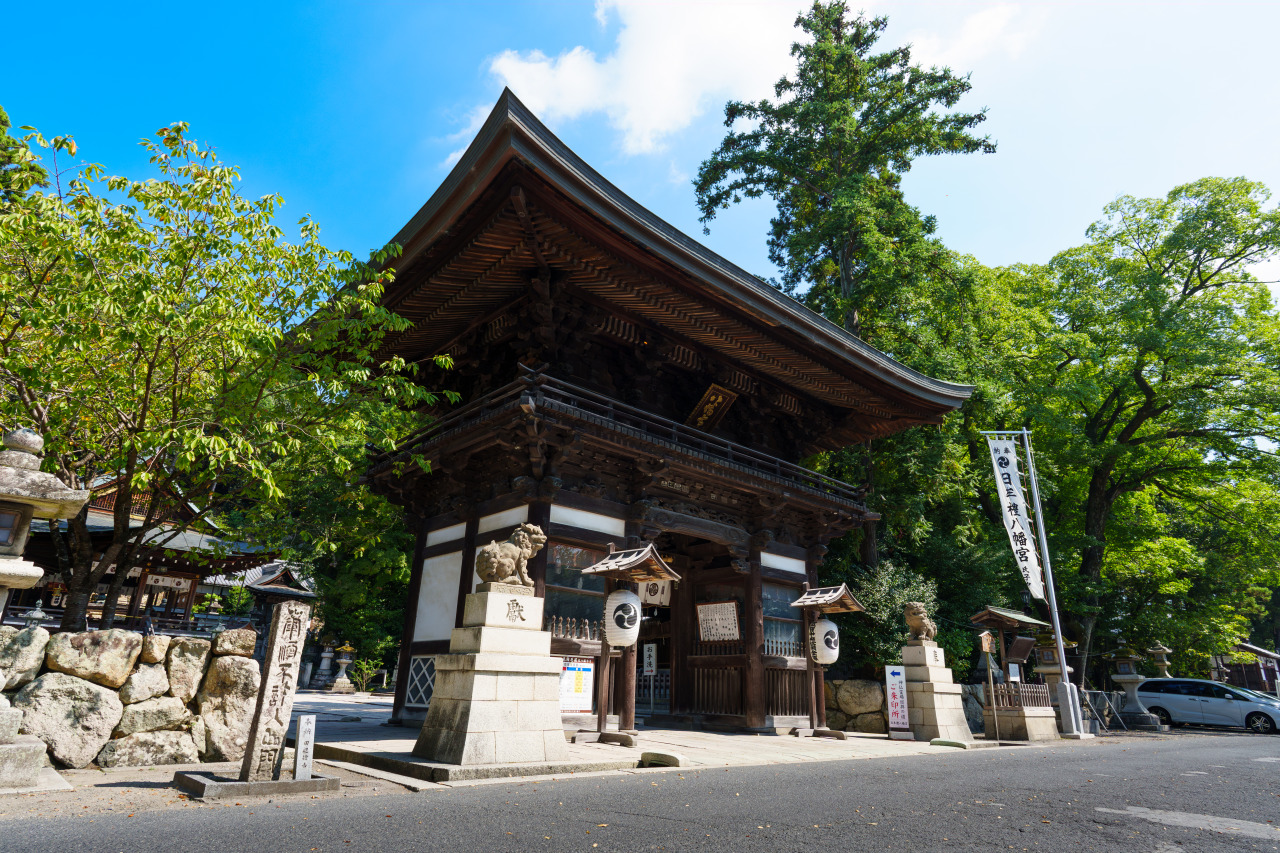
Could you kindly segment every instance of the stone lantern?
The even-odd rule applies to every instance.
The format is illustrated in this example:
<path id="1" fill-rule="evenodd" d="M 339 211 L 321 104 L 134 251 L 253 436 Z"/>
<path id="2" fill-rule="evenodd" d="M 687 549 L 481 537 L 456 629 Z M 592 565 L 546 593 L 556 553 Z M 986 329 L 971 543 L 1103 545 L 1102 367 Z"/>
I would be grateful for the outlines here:
<path id="1" fill-rule="evenodd" d="M 1170 662 L 1167 656 L 1172 653 L 1172 649 L 1165 647 L 1162 642 L 1157 641 L 1153 647 L 1147 650 L 1147 654 L 1151 657 L 1152 663 L 1158 670 L 1160 678 L 1167 678 L 1171 677 L 1169 673 Z"/>
<path id="2" fill-rule="evenodd" d="M 22 557 L 33 518 L 67 518 L 79 511 L 88 498 L 88 492 L 69 489 L 55 477 L 39 470 L 40 460 L 37 454 L 43 449 L 43 438 L 28 429 L 5 433 L 2 440 L 4 448 L 0 453 L 0 615 L 4 611 L 10 589 L 26 589 L 35 586 L 43 575 L 42 570 Z M 24 712 L 11 706 L 0 692 L 0 789 L 48 790 L 48 781 L 41 778 L 46 751 L 44 742 L 35 736 L 19 734 Z M 49 638 L 47 633 L 35 623 L 12 639 L 21 644 L 29 644 L 34 636 L 41 644 Z M 0 670 L 0 682 L 4 682 L 4 673 Z"/>
<path id="3" fill-rule="evenodd" d="M 347 668 L 353 661 L 353 654 L 357 650 L 348 643 L 345 643 L 336 650 L 339 654 L 337 661 L 339 668 L 338 673 L 327 690 L 332 693 L 354 693 L 355 689 L 346 672 Z"/>
<path id="4" fill-rule="evenodd" d="M 1054 633 L 1049 629 L 1036 634 L 1036 671 L 1042 675 L 1052 697 L 1056 700 L 1058 693 L 1058 685 L 1063 679 L 1063 666 L 1065 662 L 1058 661 L 1057 647 Z M 1063 645 L 1064 650 L 1074 649 L 1078 644 L 1064 638 Z M 1068 676 L 1075 670 L 1067 665 L 1065 671 Z"/>
<path id="5" fill-rule="evenodd" d="M 0 614 L 4 611 L 10 589 L 27 589 L 36 585 L 44 575 L 42 570 L 22 557 L 33 518 L 62 519 L 75 515 L 88 500 L 88 490 L 71 490 L 53 475 L 41 472 L 39 454 L 44 445 L 43 438 L 31 430 L 19 429 L 4 434 L 2 439 L 4 448 L 0 453 Z"/>
<path id="6" fill-rule="evenodd" d="M 1161 730 L 1159 718 L 1150 713 L 1137 695 L 1137 686 L 1147 679 L 1137 672 L 1137 663 L 1144 658 L 1136 651 L 1129 647 L 1123 638 L 1117 638 L 1118 648 L 1107 656 L 1115 665 L 1116 671 L 1112 680 L 1124 689 L 1127 698 L 1119 715 L 1127 728 L 1142 730 Z"/>

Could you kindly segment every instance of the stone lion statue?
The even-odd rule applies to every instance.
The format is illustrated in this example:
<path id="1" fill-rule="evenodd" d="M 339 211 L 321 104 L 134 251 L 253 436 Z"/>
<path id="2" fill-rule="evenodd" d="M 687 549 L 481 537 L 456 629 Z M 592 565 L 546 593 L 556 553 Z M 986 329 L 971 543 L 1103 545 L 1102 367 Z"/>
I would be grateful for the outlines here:
<path id="1" fill-rule="evenodd" d="M 932 641 L 936 636 L 937 628 L 934 622 L 929 618 L 924 604 L 920 602 L 907 602 L 904 606 L 904 617 L 910 632 L 910 640 L 920 639 Z"/>
<path id="2" fill-rule="evenodd" d="M 476 555 L 475 569 L 482 582 L 520 585 L 532 587 L 534 583 L 527 572 L 527 561 L 537 553 L 547 541 L 547 537 L 538 526 L 522 522 L 504 543 L 493 541 L 481 548 Z"/>

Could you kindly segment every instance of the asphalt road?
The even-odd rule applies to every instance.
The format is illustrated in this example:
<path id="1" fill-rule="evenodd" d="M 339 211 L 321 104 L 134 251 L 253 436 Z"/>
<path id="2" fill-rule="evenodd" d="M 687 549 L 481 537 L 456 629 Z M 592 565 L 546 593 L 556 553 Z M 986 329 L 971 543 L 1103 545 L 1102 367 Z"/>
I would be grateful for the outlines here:
<path id="1" fill-rule="evenodd" d="M 277 803 L 246 801 L 240 805 L 95 816 L 93 820 L 27 818 L 0 823 L 0 851 L 223 853 L 384 851 L 628 853 L 632 851 L 949 851 L 953 850 L 1112 851 L 1159 853 L 1280 849 L 1280 737 L 1230 733 L 1179 733 L 1163 738 L 1118 738 L 1043 747 L 948 752 L 944 755 L 692 771 L 647 772 L 542 783 L 507 783 L 354 799 Z"/>

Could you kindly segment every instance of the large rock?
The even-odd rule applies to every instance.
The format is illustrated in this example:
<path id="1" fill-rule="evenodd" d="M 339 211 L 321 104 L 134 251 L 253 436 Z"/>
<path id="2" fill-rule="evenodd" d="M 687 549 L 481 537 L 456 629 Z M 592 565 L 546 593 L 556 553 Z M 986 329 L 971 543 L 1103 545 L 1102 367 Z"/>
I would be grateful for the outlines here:
<path id="1" fill-rule="evenodd" d="M 967 724 L 971 732 L 976 733 L 983 732 L 985 728 L 982 700 L 983 692 L 982 685 L 964 685 L 962 689 L 962 702 Z"/>
<path id="2" fill-rule="evenodd" d="M 828 709 L 826 713 L 826 717 L 827 727 L 833 730 L 844 731 L 849 722 L 849 717 L 841 711 Z"/>
<path id="3" fill-rule="evenodd" d="M 113 732 L 113 737 L 119 738 L 142 732 L 188 728 L 193 716 L 181 700 L 170 696 L 162 696 L 134 704 L 126 705 L 120 720 Z"/>
<path id="4" fill-rule="evenodd" d="M 213 655 L 231 655 L 247 657 L 253 657 L 257 640 L 257 632 L 248 627 L 224 631 L 215 636 L 213 651 Z"/>
<path id="5" fill-rule="evenodd" d="M 837 692 L 837 700 L 840 710 L 852 717 L 879 711 L 884 701 L 884 690 L 878 682 L 864 679 L 850 679 L 841 684 Z"/>
<path id="6" fill-rule="evenodd" d="M 10 626 L 0 626 L 0 669 L 7 673 L 8 678 L 0 682 L 0 689 L 13 691 L 29 683 L 38 675 L 45 658 L 45 651 L 50 638 L 49 631 L 39 627 L 19 630 Z"/>
<path id="7" fill-rule="evenodd" d="M 128 705 L 149 700 L 155 697 L 162 696 L 169 691 L 169 681 L 166 668 L 163 664 L 141 664 L 127 679 L 119 692 L 119 697 L 124 704 Z"/>
<path id="8" fill-rule="evenodd" d="M 888 729 L 884 715 L 880 711 L 858 715 L 853 722 L 854 730 L 858 732 L 882 734 L 887 733 Z"/>
<path id="9" fill-rule="evenodd" d="M 169 635 L 152 634 L 144 636 L 142 649 L 139 662 L 151 664 L 164 662 L 172 639 Z"/>
<path id="10" fill-rule="evenodd" d="M 13 704 L 24 712 L 23 733 L 37 736 L 44 742 L 55 759 L 72 768 L 82 768 L 91 763 L 111 736 L 123 713 L 124 707 L 115 692 L 80 678 L 56 672 L 45 674 L 24 687 L 15 698 Z"/>
<path id="11" fill-rule="evenodd" d="M 251 715 L 255 708 L 260 679 L 258 662 L 250 658 L 235 656 L 216 657 L 210 667 L 198 697 L 200 716 L 205 728 L 205 741 L 201 756 L 210 761 L 234 761 L 242 759 L 246 747 Z"/>
<path id="12" fill-rule="evenodd" d="M 124 684 L 140 654 L 143 640 L 141 634 L 117 629 L 108 630 L 79 633 L 63 633 L 55 635 L 47 646 L 45 661 L 48 669 L 82 678 L 117 690 Z"/>
<path id="13" fill-rule="evenodd" d="M 170 644 L 167 655 L 167 670 L 170 694 L 186 703 L 194 698 L 200 686 L 210 654 L 210 641 L 197 638 L 176 637 Z"/>
<path id="14" fill-rule="evenodd" d="M 823 685 L 825 706 L 829 709 L 836 709 L 839 707 L 837 702 L 836 693 L 837 685 L 830 681 L 824 681 Z"/>
<path id="15" fill-rule="evenodd" d="M 196 763 L 199 759 L 195 743 L 190 733 L 183 731 L 158 731 L 137 733 L 108 742 L 101 750 L 97 757 L 97 762 L 101 767 L 141 766 Z"/>

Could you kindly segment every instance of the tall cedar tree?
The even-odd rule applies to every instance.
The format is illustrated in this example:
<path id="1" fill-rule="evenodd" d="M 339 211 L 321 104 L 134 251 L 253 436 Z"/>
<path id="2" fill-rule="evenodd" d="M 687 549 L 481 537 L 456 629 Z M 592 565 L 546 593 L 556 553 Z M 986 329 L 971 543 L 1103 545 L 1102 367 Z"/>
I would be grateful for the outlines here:
<path id="1" fill-rule="evenodd" d="M 5 110 L 0 106 L 0 203 L 7 204 L 26 193 L 30 188 L 45 186 L 47 181 L 47 174 L 32 155 L 27 145 L 21 140 L 10 135 L 11 122 Z"/>
<path id="2" fill-rule="evenodd" d="M 947 251 L 933 238 L 936 222 L 904 201 L 901 178 L 917 157 L 952 153 L 995 152 L 995 142 L 970 132 L 987 118 L 985 109 L 975 113 L 949 112 L 971 88 L 968 76 L 956 77 L 949 68 L 913 66 L 909 45 L 873 54 L 888 18 L 851 17 L 846 3 L 817 3 L 794 23 L 811 39 L 793 44 L 791 52 L 798 60 L 794 78 L 784 78 L 775 85 L 776 102 L 728 103 L 725 108 L 726 137 L 701 167 L 694 183 L 704 226 L 720 211 L 745 198 L 771 197 L 777 206 L 768 243 L 771 260 L 783 270 L 783 283 L 789 291 L 808 286 L 807 302 L 856 335 L 868 336 L 868 314 L 892 303 L 898 290 L 916 286 L 922 277 L 941 272 L 951 263 Z"/>

